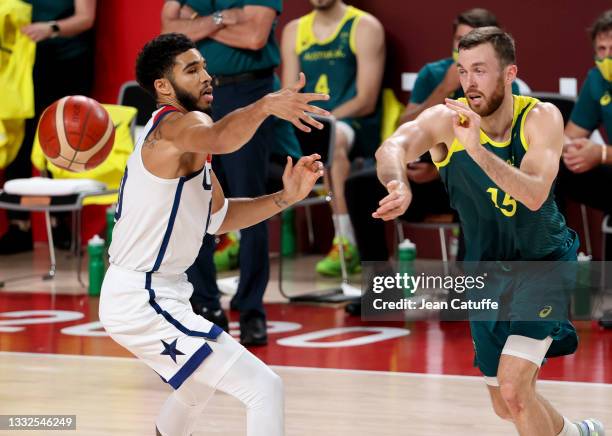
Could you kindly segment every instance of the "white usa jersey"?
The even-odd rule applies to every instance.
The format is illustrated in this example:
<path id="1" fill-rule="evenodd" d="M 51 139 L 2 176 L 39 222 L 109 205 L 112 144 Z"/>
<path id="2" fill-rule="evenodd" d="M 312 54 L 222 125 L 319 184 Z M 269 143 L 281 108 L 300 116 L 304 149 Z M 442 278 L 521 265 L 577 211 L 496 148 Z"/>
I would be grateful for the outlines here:
<path id="1" fill-rule="evenodd" d="M 213 234 L 218 228 L 210 228 L 212 199 L 211 167 L 210 156 L 202 169 L 192 174 L 174 179 L 166 179 L 155 176 L 146 169 L 143 162 L 141 152 L 143 144 L 147 137 L 167 114 L 177 110 L 171 106 L 166 106 L 154 112 L 137 143 L 135 149 L 129 159 L 119 190 L 119 199 L 116 210 L 112 241 L 109 251 L 111 264 L 133 271 L 166 274 L 182 274 L 194 263 L 206 232 Z"/>

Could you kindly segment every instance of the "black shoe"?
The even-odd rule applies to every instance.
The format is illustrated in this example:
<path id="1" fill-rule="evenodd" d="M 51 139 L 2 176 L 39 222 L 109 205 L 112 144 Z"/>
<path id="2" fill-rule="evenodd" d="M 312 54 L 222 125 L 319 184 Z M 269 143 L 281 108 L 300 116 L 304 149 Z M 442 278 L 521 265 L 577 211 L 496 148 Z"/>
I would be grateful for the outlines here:
<path id="1" fill-rule="evenodd" d="M 353 301 L 352 301 L 345 306 L 345 312 L 350 315 L 353 316 L 360 316 L 361 314 L 361 300 L 360 298 Z"/>
<path id="2" fill-rule="evenodd" d="M 33 250 L 32 233 L 31 231 L 24 231 L 15 225 L 10 225 L 7 231 L 0 239 L 0 254 L 4 255 L 7 254 L 16 254 Z"/>
<path id="3" fill-rule="evenodd" d="M 221 328 L 226 332 L 229 332 L 229 322 L 227 317 L 222 309 L 213 310 L 208 308 L 204 306 L 194 306 L 193 309 L 195 313 L 203 317 Z"/>
<path id="4" fill-rule="evenodd" d="M 612 310 L 605 310 L 601 318 L 599 320 L 599 325 L 604 328 L 608 329 L 612 329 Z"/>
<path id="5" fill-rule="evenodd" d="M 240 341 L 243 346 L 260 346 L 267 345 L 267 337 L 266 320 L 264 316 L 257 314 L 248 314 L 240 317 Z"/>

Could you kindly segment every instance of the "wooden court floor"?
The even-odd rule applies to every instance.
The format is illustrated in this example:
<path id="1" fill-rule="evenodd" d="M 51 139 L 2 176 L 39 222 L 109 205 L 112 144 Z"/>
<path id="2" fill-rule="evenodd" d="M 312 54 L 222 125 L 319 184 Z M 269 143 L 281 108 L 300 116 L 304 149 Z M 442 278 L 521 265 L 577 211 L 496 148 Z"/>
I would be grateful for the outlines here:
<path id="1" fill-rule="evenodd" d="M 484 383 L 473 366 L 470 332 L 464 323 L 432 323 L 428 322 L 367 324 L 345 314 L 341 306 L 288 305 L 279 293 L 274 264 L 266 299 L 271 329 L 269 346 L 251 350 L 278 373 L 284 381 L 286 397 L 286 432 L 287 436 L 366 435 L 396 436 L 431 434 L 458 435 L 514 435 L 513 427 L 493 415 Z M 11 283 L 0 290 L 0 414 L 77 414 L 77 431 L 57 432 L 0 431 L 0 435 L 154 435 L 155 416 L 170 390 L 155 373 L 115 344 L 100 328 L 97 318 L 97 298 L 88 296 L 78 284 L 71 261 L 60 253 L 60 269 L 56 280 L 44 282 L 36 278 Z M 612 430 L 612 332 L 597 329 L 588 323 L 578 324 L 582 345 L 574 356 L 551 360 L 543 369 L 539 390 L 569 418 L 597 417 Z M 198 422 L 196 435 L 245 435 L 245 411 L 240 403 L 224 394 L 217 393 Z M 0 257 L 0 278 L 45 270 L 45 251 L 40 246 L 34 254 Z"/>
<path id="2" fill-rule="evenodd" d="M 287 367 L 272 367 L 283 378 L 286 394 L 286 435 L 291 436 L 370 436 L 374 435 L 387 436 L 434 434 L 453 435 L 513 435 L 513 428 L 493 415 L 483 381 L 479 377 Z M 156 414 L 170 390 L 155 374 L 137 360 L 130 358 L 41 355 L 22 353 L 0 353 L 0 402 L 2 413 L 77 414 L 77 435 L 154 435 L 153 425 Z M 546 381 L 540 383 L 539 390 L 565 414 L 572 417 L 596 416 L 612 426 L 612 385 Z M 244 435 L 246 422 L 244 409 L 239 402 L 222 393 L 216 393 L 198 423 L 195 435 Z M 41 433 L 19 431 L 0 434 L 36 435 Z M 69 431 L 51 434 L 76 434 Z"/>

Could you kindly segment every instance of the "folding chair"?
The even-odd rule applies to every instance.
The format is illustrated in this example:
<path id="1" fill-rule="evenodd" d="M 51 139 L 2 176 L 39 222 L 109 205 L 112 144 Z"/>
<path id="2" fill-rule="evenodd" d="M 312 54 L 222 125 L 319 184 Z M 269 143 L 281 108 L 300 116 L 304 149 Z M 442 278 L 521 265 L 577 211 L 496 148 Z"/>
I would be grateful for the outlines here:
<path id="1" fill-rule="evenodd" d="M 80 248 L 81 213 L 85 198 L 114 194 L 117 190 L 107 190 L 103 183 L 87 179 L 59 180 L 36 177 L 26 179 L 17 179 L 6 182 L 3 190 L 0 190 L 0 208 L 10 210 L 36 212 L 44 212 L 45 217 L 46 231 L 49 243 L 49 256 L 50 266 L 48 272 L 42 276 L 42 280 L 49 280 L 54 278 L 56 273 L 56 264 L 55 249 L 51 227 L 50 213 L 72 211 L 76 216 L 76 230 L 75 234 L 77 251 L 77 278 L 80 284 L 84 286 L 81 276 L 81 266 L 82 254 Z M 0 288 L 8 282 L 34 277 L 37 275 L 29 275 L 0 280 Z"/>
<path id="2" fill-rule="evenodd" d="M 323 124 L 324 128 L 320 130 L 314 128 L 309 134 L 296 129 L 296 136 L 300 144 L 303 155 L 318 153 L 327 171 L 331 168 L 333 157 L 335 141 L 335 119 L 332 115 L 328 117 L 311 114 L 311 116 Z M 283 256 L 280 256 L 279 265 L 279 289 L 281 294 L 291 302 L 338 302 L 351 300 L 355 297 L 345 295 L 341 285 L 348 282 L 348 276 L 342 243 L 340 244 L 339 255 L 341 267 L 341 281 L 337 287 L 321 292 L 311 292 L 294 296 L 288 295 L 283 287 Z M 333 198 L 332 192 L 321 194 L 325 189 L 323 184 L 317 184 L 313 188 L 310 196 L 292 206 L 294 208 L 304 207 L 306 214 L 309 244 L 312 246 L 314 242 L 314 231 L 310 207 L 318 204 L 329 204 Z M 283 242 L 281 233 L 281 247 Z"/>

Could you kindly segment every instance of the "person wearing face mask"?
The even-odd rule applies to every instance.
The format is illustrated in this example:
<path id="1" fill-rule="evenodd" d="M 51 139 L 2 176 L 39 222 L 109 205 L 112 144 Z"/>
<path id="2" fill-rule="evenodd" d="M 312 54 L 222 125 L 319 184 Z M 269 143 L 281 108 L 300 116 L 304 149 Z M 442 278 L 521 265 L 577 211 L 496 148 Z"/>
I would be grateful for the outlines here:
<path id="1" fill-rule="evenodd" d="M 452 56 L 427 64 L 419 71 L 407 106 L 400 120 L 400 124 L 413 120 L 422 112 L 428 108 L 443 102 L 445 98 L 459 98 L 464 96 L 459 81 L 459 77 L 456 68 L 450 68 L 456 64 L 458 53 L 458 45 L 461 38 L 475 28 L 490 26 L 499 26 L 496 16 L 488 10 L 481 8 L 474 8 L 458 14 L 453 23 L 453 41 Z M 512 90 L 515 95 L 519 94 L 518 84 L 512 83 Z"/>
<path id="2" fill-rule="evenodd" d="M 599 16 L 589 30 L 595 54 L 595 65 L 589 72 L 580 92 L 565 130 L 566 143 L 564 147 L 562 163 L 560 170 L 557 194 L 561 199 L 570 198 L 586 205 L 603 211 L 608 214 L 612 214 L 612 197 L 600 195 L 594 186 L 609 186 L 612 182 L 612 151 L 609 143 L 612 139 L 612 8 Z M 600 126 L 604 127 L 608 138 L 608 144 L 597 144 L 589 139 L 592 132 Z M 612 258 L 612 239 L 608 239 L 606 258 Z"/>
<path id="3" fill-rule="evenodd" d="M 499 25 L 496 16 L 488 10 L 481 8 L 474 8 L 458 14 L 453 23 L 453 43 L 452 56 L 425 65 L 419 72 L 408 104 L 400 119 L 399 124 L 414 120 L 420 113 L 433 106 L 443 103 L 446 97 L 455 99 L 465 96 L 459 80 L 456 64 L 460 39 L 476 28 Z M 378 201 L 384 196 L 384 188 L 377 183 L 376 169 L 369 168 L 351 175 L 347 180 L 345 188 L 348 212 L 355 231 L 355 236 L 360 256 L 362 261 L 387 261 L 389 254 L 384 236 L 385 226 L 381 221 L 371 216 L 371 209 L 378 207 Z M 403 221 L 414 222 L 423 221 L 428 214 L 453 214 L 447 193 L 429 153 L 428 152 L 406 165 L 406 176 L 409 181 L 414 199 L 405 214 L 400 217 Z M 347 312 L 355 315 L 361 313 L 361 304 L 358 300 L 347 305 Z M 460 237 L 458 259 L 463 258 L 464 246 L 463 237 Z M 518 84 L 512 82 L 512 94 L 520 95 Z"/>
<path id="4" fill-rule="evenodd" d="M 511 86 L 518 72 L 515 43 L 511 35 L 496 27 L 486 27 L 473 30 L 460 40 L 457 67 L 465 98 L 450 99 L 423 112 L 413 121 L 405 123 L 379 147 L 376 153 L 378 179 L 388 192 L 372 216 L 385 221 L 393 220 L 405 213 L 412 201 L 411 188 L 406 176 L 406 165 L 429 150 L 446 188 L 452 205 L 458 212 L 464 233 L 466 246 L 464 267 L 472 273 L 489 261 L 492 268 L 481 291 L 500 302 L 499 311 L 486 313 L 478 310 L 470 310 L 469 318 L 475 353 L 475 363 L 483 374 L 495 414 L 513 424 L 520 435 L 556 436 L 601 436 L 605 434 L 602 423 L 592 417 L 574 422 L 563 416 L 539 394 L 536 381 L 545 358 L 573 354 L 578 346 L 577 333 L 568 318 L 568 295 L 574 291 L 575 272 L 570 265 L 577 260 L 578 236 L 567 225 L 555 202 L 552 190 L 562 152 L 564 127 L 561 113 L 553 104 L 541 102 L 533 97 L 512 95 Z M 525 271 L 512 261 L 549 261 L 545 268 L 538 264 L 537 270 Z M 550 279 L 562 277 L 558 284 Z"/>

